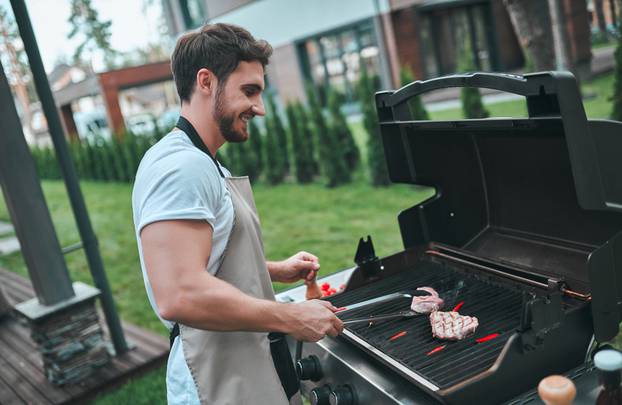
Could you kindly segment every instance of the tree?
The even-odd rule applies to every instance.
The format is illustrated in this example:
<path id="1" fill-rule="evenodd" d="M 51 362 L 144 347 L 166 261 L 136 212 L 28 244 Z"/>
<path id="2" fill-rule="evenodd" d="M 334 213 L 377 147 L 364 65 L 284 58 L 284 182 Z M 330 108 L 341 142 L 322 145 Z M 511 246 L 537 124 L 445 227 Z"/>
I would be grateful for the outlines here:
<path id="1" fill-rule="evenodd" d="M 287 132 L 282 122 L 276 102 L 274 97 L 274 93 L 268 91 L 267 96 L 267 103 L 269 108 L 272 113 L 272 117 L 276 138 L 283 162 L 283 166 L 286 175 L 289 171 L 290 164 L 289 155 L 289 150 L 287 138 Z"/>
<path id="2" fill-rule="evenodd" d="M 555 66 L 555 56 L 553 46 L 553 36 L 551 28 L 551 20 L 547 1 L 539 0 L 503 0 L 511 20 L 515 31 L 524 50 L 528 61 L 533 64 L 533 68 L 538 71 L 554 70 Z"/>
<path id="3" fill-rule="evenodd" d="M 411 114 L 412 120 L 429 120 L 429 115 L 427 111 L 424 106 L 420 96 L 414 96 L 409 102 L 409 107 Z M 404 66 L 400 69 L 400 78 L 401 86 L 404 86 L 414 81 L 414 77 L 411 71 L 408 67 Z"/>
<path id="4" fill-rule="evenodd" d="M 80 36 L 81 41 L 74 53 L 73 57 L 75 63 L 80 63 L 83 59 L 83 54 L 86 52 L 92 55 L 95 51 L 99 51 L 103 52 L 103 57 L 106 67 L 110 69 L 115 66 L 115 59 L 118 54 L 112 47 L 110 42 L 111 32 L 110 28 L 112 23 L 111 20 L 99 21 L 98 13 L 93 7 L 90 0 L 71 0 L 71 14 L 68 21 L 71 27 L 71 31 L 68 35 L 69 40 Z"/>
<path id="5" fill-rule="evenodd" d="M 335 187 L 350 181 L 350 174 L 335 135 L 336 134 L 334 125 L 328 125 L 318 99 L 312 86 L 308 83 L 306 87 L 307 93 L 307 98 L 309 103 L 311 119 L 318 144 L 321 171 L 327 182 L 327 187 Z"/>
<path id="6" fill-rule="evenodd" d="M 35 94 L 36 94 L 31 77 L 27 59 L 19 33 L 17 26 L 14 20 L 4 8 L 0 5 L 0 59 L 4 66 L 8 66 L 6 73 L 10 86 L 15 93 L 20 104 L 24 122 L 30 130 L 31 128 L 31 117 L 30 102 L 36 99 Z"/>
<path id="7" fill-rule="evenodd" d="M 309 113 L 303 104 L 297 102 L 296 107 L 296 117 L 300 131 L 302 141 L 303 149 L 305 152 L 311 177 L 312 177 L 319 173 L 319 165 L 316 159 L 315 150 L 315 138 L 313 129 L 309 117 Z"/>
<path id="8" fill-rule="evenodd" d="M 345 161 L 348 169 L 352 171 L 357 167 L 360 161 L 360 153 L 345 117 L 341 110 L 341 106 L 343 103 L 342 95 L 336 91 L 330 90 L 328 97 L 328 103 L 329 115 L 333 128 L 335 140 L 341 153 L 342 157 Z"/>
<path id="9" fill-rule="evenodd" d="M 308 150 L 306 147 L 307 142 L 304 139 L 304 133 L 303 126 L 307 124 L 301 120 L 300 111 L 301 104 L 297 103 L 291 103 L 286 106 L 286 114 L 288 119 L 290 136 L 292 148 L 292 154 L 294 161 L 295 175 L 298 183 L 307 183 L 313 180 L 313 169 Z"/>
<path id="10" fill-rule="evenodd" d="M 378 118 L 374 100 L 375 89 L 374 84 L 376 80 L 368 75 L 366 69 L 362 69 L 360 78 L 357 86 L 363 119 L 363 124 L 368 136 L 367 145 L 367 160 L 371 183 L 375 186 L 386 186 L 390 183 L 382 141 L 379 132 Z"/>
<path id="11" fill-rule="evenodd" d="M 596 15 L 597 23 L 599 30 L 599 41 L 606 41 L 608 38 L 608 34 L 607 30 L 605 17 L 604 12 L 604 7 L 603 0 L 593 0 L 593 7 Z"/>
<path id="12" fill-rule="evenodd" d="M 256 169 L 258 178 L 261 174 L 263 169 L 263 165 L 264 161 L 263 156 L 262 139 L 263 135 L 261 130 L 257 124 L 255 120 L 250 120 L 248 129 L 249 133 L 249 141 L 250 147 L 253 151 L 255 158 Z"/>
<path id="13" fill-rule="evenodd" d="M 461 98 L 464 117 L 470 119 L 485 118 L 489 117 L 489 113 L 483 105 L 481 95 L 478 88 L 468 87 L 461 88 Z M 471 72 L 476 69 L 473 59 L 470 43 L 468 40 L 465 40 L 459 55 L 459 64 L 458 69 L 462 72 Z"/>
<path id="14" fill-rule="evenodd" d="M 614 54 L 615 60 L 614 88 L 614 92 L 612 97 L 613 105 L 611 116 L 611 118 L 622 122 L 622 24 L 619 24 L 618 28 L 620 33 L 618 36 L 618 43 Z"/>
<path id="15" fill-rule="evenodd" d="M 264 150 L 265 162 L 265 172 L 267 181 L 271 184 L 277 184 L 282 182 L 286 176 L 285 163 L 281 145 L 278 143 L 281 136 L 276 134 L 281 131 L 285 131 L 273 101 L 268 96 L 267 108 L 268 106 L 268 114 L 265 119 L 266 127 L 265 146 Z"/>

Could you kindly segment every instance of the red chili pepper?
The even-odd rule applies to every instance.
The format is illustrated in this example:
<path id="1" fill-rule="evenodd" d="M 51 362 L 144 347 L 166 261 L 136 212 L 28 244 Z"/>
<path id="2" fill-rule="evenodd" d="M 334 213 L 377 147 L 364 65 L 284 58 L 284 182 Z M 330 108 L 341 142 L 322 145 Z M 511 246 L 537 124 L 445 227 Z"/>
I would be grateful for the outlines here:
<path id="1" fill-rule="evenodd" d="M 459 309 L 463 306 L 464 302 L 465 301 L 460 301 L 454 308 L 452 311 L 453 312 L 458 312 Z"/>
<path id="2" fill-rule="evenodd" d="M 402 337 L 408 333 L 406 331 L 402 331 L 394 335 L 389 338 L 389 341 L 393 341 L 397 339 Z"/>
<path id="3" fill-rule="evenodd" d="M 492 333 L 494 334 L 490 334 L 481 338 L 476 339 L 476 343 L 482 343 L 493 339 L 499 336 L 499 333 Z"/>
<path id="4" fill-rule="evenodd" d="M 446 345 L 442 345 L 435 348 L 426 354 L 428 356 L 429 356 L 438 352 L 442 350 L 446 347 Z"/>
<path id="5" fill-rule="evenodd" d="M 326 282 L 324 282 L 321 286 L 321 290 L 326 291 L 330 289 L 330 284 Z"/>

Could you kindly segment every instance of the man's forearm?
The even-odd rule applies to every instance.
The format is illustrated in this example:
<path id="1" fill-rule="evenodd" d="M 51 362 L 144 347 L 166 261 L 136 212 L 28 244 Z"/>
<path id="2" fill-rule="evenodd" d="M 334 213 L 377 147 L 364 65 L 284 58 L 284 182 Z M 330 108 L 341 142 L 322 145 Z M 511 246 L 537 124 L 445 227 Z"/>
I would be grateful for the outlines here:
<path id="1" fill-rule="evenodd" d="M 178 291 L 160 310 L 161 316 L 166 319 L 182 323 L 195 328 L 220 331 L 232 331 L 236 330 L 255 331 L 273 331 L 288 332 L 287 328 L 289 312 L 287 305 L 249 296 L 230 284 L 224 281 L 205 273 L 201 273 L 189 280 L 180 283 L 173 291 Z"/>

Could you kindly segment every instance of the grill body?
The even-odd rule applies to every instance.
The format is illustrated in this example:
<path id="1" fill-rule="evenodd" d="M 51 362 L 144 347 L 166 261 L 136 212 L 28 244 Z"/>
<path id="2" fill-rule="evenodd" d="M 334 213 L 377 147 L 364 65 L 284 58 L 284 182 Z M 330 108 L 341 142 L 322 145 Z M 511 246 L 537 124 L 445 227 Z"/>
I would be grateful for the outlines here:
<path id="1" fill-rule="evenodd" d="M 618 332 L 622 314 L 622 164 L 622 123 L 602 120 L 587 121 L 575 77 L 562 71 L 519 76 L 479 73 L 414 82 L 394 92 L 376 93 L 376 105 L 389 177 L 393 182 L 434 187 L 435 195 L 397 214 L 404 250 L 390 257 L 376 258 L 370 243 L 361 241 L 355 259 L 357 267 L 334 277 L 349 276 L 333 284 L 347 283 L 345 291 L 329 299 L 337 306 L 345 306 L 382 295 L 427 286 L 435 288 L 446 301 L 445 310 L 464 300 L 460 313 L 480 319 L 476 335 L 459 342 L 442 342 L 433 338 L 427 317 L 385 321 L 372 326 L 352 324 L 341 337 L 303 346 L 302 355 L 316 354 L 323 372 L 302 387 L 324 387 L 339 405 L 399 403 L 495 404 L 516 400 L 524 404 L 541 378 L 551 374 L 570 373 L 580 377 L 592 336 L 598 342 L 610 341 Z M 425 92 L 447 87 L 484 87 L 525 96 L 529 118 L 444 121 L 412 121 L 408 100 Z M 342 316 L 354 318 L 408 309 L 409 302 L 390 302 L 372 310 L 356 309 Z M 474 340 L 493 333 L 499 336 L 481 344 Z M 298 293 L 292 290 L 281 297 L 297 299 Z M 400 332 L 407 332 L 398 339 L 389 339 Z M 444 349 L 428 354 L 443 344 Z"/>

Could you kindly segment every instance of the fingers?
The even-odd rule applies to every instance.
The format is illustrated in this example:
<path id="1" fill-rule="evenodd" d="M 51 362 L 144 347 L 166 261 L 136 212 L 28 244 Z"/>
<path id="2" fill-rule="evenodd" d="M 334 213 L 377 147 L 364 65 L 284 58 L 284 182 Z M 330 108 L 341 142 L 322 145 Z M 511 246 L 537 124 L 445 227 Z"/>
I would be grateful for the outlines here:
<path id="1" fill-rule="evenodd" d="M 318 257 L 308 252 L 304 251 L 301 251 L 296 254 L 300 259 L 307 261 L 310 261 L 315 263 L 319 263 L 319 261 Z"/>
<path id="2" fill-rule="evenodd" d="M 325 333 L 328 335 L 332 337 L 334 337 L 338 336 L 340 332 L 337 328 L 333 327 L 332 327 Z"/>
<path id="3" fill-rule="evenodd" d="M 334 313 L 335 312 L 336 312 L 340 309 L 336 307 L 329 302 L 324 300 L 314 300 L 316 301 Z"/>

